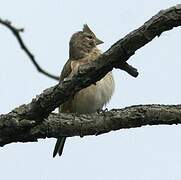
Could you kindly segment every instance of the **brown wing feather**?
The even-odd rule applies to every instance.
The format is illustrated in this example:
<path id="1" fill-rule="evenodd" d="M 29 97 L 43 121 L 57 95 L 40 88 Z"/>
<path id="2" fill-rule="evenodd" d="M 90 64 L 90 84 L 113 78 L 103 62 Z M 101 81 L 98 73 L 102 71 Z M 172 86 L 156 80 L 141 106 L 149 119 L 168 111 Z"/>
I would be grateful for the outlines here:
<path id="1" fill-rule="evenodd" d="M 72 71 L 71 66 L 71 60 L 69 59 L 64 66 L 61 73 L 60 77 L 60 81 L 62 81 L 70 75 Z M 60 112 L 69 112 L 69 108 L 71 107 L 71 102 L 72 98 L 70 98 L 70 99 L 61 105 L 60 104 L 59 111 Z"/>
<path id="2" fill-rule="evenodd" d="M 69 76 L 72 70 L 71 69 L 71 60 L 69 59 L 64 66 L 60 76 L 60 81 L 61 81 L 65 78 Z"/>

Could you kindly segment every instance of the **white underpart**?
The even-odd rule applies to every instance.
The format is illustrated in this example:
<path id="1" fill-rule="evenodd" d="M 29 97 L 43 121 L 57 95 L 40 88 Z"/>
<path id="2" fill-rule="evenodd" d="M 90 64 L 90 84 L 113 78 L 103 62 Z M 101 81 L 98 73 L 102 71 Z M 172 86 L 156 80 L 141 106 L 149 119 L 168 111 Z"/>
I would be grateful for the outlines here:
<path id="1" fill-rule="evenodd" d="M 75 95 L 72 103 L 73 107 L 72 107 L 74 112 L 79 113 L 93 113 L 103 108 L 103 106 L 107 104 L 111 98 L 112 94 L 113 94 L 115 85 L 114 84 L 114 80 L 111 72 L 109 72 L 104 78 L 97 82 L 96 81 L 96 85 L 92 85 L 80 91 Z"/>

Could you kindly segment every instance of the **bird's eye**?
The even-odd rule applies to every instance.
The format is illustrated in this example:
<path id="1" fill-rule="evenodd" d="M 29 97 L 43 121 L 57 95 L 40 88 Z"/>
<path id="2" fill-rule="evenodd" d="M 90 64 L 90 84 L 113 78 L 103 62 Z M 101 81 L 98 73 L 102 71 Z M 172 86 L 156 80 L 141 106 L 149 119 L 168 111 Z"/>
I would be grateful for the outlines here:
<path id="1" fill-rule="evenodd" d="M 87 36 L 88 39 L 92 39 L 94 37 L 90 35 Z"/>

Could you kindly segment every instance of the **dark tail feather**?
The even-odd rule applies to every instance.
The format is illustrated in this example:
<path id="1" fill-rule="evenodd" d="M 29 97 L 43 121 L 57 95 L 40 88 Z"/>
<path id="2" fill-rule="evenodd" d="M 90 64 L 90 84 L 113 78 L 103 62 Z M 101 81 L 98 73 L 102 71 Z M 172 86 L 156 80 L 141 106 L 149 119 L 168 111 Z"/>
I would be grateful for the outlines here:
<path id="1" fill-rule="evenodd" d="M 61 137 L 59 138 L 58 138 L 56 143 L 55 146 L 53 154 L 53 156 L 54 158 L 57 154 L 58 153 L 60 157 L 62 155 L 63 149 L 65 143 L 66 137 Z"/>

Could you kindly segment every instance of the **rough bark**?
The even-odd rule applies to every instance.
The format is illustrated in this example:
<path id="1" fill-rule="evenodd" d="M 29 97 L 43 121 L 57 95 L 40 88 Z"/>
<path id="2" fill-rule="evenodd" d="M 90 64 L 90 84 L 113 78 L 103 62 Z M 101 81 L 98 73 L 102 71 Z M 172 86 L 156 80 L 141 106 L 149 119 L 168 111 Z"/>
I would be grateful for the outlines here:
<path id="1" fill-rule="evenodd" d="M 160 36 L 162 32 L 170 30 L 173 28 L 181 25 L 181 4 L 162 11 L 161 11 L 139 28 L 133 31 L 117 42 L 108 50 L 104 53 L 95 61 L 86 65 L 80 66 L 78 73 L 71 79 L 61 82 L 55 86 L 47 89 L 41 94 L 32 100 L 32 102 L 26 105 L 22 105 L 6 115 L 0 115 L 0 144 L 3 145 L 12 142 L 21 141 L 33 141 L 38 138 L 55 137 L 62 135 L 70 136 L 84 134 L 82 135 L 95 134 L 97 131 L 102 133 L 101 128 L 104 130 L 105 126 L 103 122 L 106 116 L 106 122 L 110 121 L 115 123 L 110 123 L 106 124 L 107 129 L 105 129 L 106 132 L 111 130 L 120 129 L 119 125 L 124 124 L 125 127 L 135 127 L 135 122 L 138 127 L 145 124 L 145 123 L 138 124 L 144 120 L 144 110 L 140 112 L 139 121 L 132 121 L 132 124 L 127 122 L 127 126 L 121 120 L 125 118 L 120 118 L 121 114 L 119 112 L 123 113 L 123 110 L 117 111 L 111 111 L 102 115 L 77 116 L 75 121 L 72 120 L 73 116 L 71 115 L 49 115 L 54 109 L 67 100 L 77 92 L 91 84 L 94 84 L 114 68 L 120 68 L 136 76 L 137 72 L 136 69 L 127 64 L 126 61 L 134 54 L 136 50 L 140 48 L 157 36 Z M 164 116 L 166 121 L 153 121 L 154 123 L 159 124 L 158 122 L 165 122 L 166 124 L 175 123 L 180 123 L 180 117 L 178 118 L 178 111 L 181 106 L 168 106 L 172 109 L 171 113 L 167 107 L 165 113 L 169 111 L 168 116 Z M 137 116 L 137 111 L 132 112 L 133 109 L 128 109 L 132 111 L 127 111 L 127 119 L 136 119 L 133 117 Z M 80 121 L 81 127 L 76 132 L 74 124 L 78 121 Z M 151 109 L 153 113 L 149 115 L 150 121 L 155 119 L 155 112 Z M 90 117 L 94 119 L 95 122 L 88 125 L 86 117 L 89 119 Z M 99 122 L 102 122 L 102 127 L 100 126 L 97 130 L 97 123 L 99 126 Z M 70 124 L 68 128 L 64 126 L 60 126 L 64 124 Z M 109 114 L 114 115 L 114 119 L 113 120 Z M 56 119 L 63 118 L 60 122 Z M 95 129 L 92 129 L 94 123 Z M 176 117 L 177 122 L 175 121 L 174 117 Z M 146 106 L 149 110 L 150 106 Z M 48 121 L 44 119 L 48 117 Z M 66 121 L 62 120 L 64 119 L 69 119 Z M 173 117 L 174 121 L 171 121 Z M 118 119 L 120 121 L 114 121 Z M 168 118 L 171 117 L 171 120 Z"/>
<path id="2" fill-rule="evenodd" d="M 40 138 L 46 138 L 64 136 L 70 137 L 73 136 L 80 136 L 82 137 L 88 135 L 98 135 L 112 131 L 121 129 L 126 128 L 134 128 L 143 126 L 148 125 L 163 125 L 181 124 L 181 105 L 156 105 L 141 105 L 133 106 L 122 109 L 114 109 L 110 111 L 97 114 L 82 115 L 68 114 L 57 114 L 51 113 L 48 118 L 38 124 L 34 125 L 31 121 L 24 119 L 20 119 L 16 116 L 12 117 L 13 116 L 4 115 L 0 116 L 0 146 L 10 143 L 15 142 L 29 142 L 36 141 Z"/>

